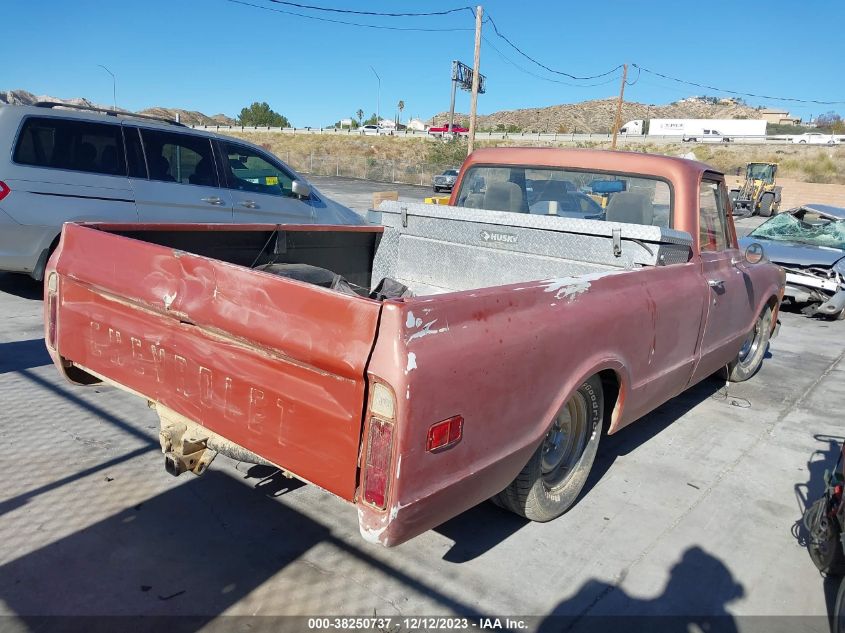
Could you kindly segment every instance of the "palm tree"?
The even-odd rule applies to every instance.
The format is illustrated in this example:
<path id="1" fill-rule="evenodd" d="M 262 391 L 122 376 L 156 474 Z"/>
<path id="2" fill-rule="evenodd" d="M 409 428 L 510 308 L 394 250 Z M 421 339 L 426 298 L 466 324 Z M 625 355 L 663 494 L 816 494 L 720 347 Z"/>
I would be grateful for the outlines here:
<path id="1" fill-rule="evenodd" d="M 363 110 L 359 108 L 356 113 L 359 122 L 359 126 L 361 125 L 364 114 Z"/>
<path id="2" fill-rule="evenodd" d="M 401 117 L 403 109 L 404 111 L 405 104 L 403 100 L 398 101 L 399 119 L 400 120 L 396 122 L 398 123 L 402 122 L 401 121 Z"/>

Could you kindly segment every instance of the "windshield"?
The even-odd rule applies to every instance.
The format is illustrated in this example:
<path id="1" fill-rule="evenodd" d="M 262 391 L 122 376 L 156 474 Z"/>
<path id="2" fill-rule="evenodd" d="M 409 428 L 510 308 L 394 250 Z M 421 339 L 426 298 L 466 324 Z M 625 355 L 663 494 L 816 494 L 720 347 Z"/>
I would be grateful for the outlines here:
<path id="1" fill-rule="evenodd" d="M 457 206 L 512 212 L 621 222 L 669 227 L 671 214 L 671 197 L 669 185 L 663 180 L 605 172 L 587 172 L 557 168 L 513 166 L 473 166 L 464 174 L 456 200 Z"/>
<path id="2" fill-rule="evenodd" d="M 443 172 L 443 175 L 450 176 L 457 176 L 458 173 L 457 170 L 447 170 Z"/>
<path id="3" fill-rule="evenodd" d="M 772 165 L 762 164 L 750 164 L 748 167 L 748 171 L 747 176 L 753 179 L 768 180 L 772 178 Z"/>
<path id="4" fill-rule="evenodd" d="M 800 211 L 795 214 L 784 214 L 778 215 L 763 224 L 753 231 L 750 236 L 779 241 L 789 241 L 818 246 L 822 246 L 845 250 L 845 221 L 831 219 L 810 211 Z"/>

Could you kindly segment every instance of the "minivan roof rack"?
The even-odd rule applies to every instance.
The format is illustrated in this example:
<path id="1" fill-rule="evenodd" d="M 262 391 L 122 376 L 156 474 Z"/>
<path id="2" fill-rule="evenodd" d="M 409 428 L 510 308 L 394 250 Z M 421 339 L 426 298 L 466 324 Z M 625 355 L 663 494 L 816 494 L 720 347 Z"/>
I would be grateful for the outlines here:
<path id="1" fill-rule="evenodd" d="M 88 106 L 49 101 L 40 101 L 33 104 L 37 107 L 48 108 L 61 107 L 85 111 L 98 112 L 106 114 L 110 116 L 123 116 L 151 120 L 166 123 L 183 127 L 188 127 L 180 122 L 168 118 L 151 115 L 121 111 L 93 106 Z"/>

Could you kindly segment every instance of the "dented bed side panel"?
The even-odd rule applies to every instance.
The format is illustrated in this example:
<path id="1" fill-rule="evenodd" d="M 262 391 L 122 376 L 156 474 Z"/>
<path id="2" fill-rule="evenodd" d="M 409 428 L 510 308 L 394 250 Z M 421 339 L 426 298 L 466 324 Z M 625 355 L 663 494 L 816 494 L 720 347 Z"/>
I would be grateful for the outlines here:
<path id="1" fill-rule="evenodd" d="M 66 359 L 185 416 L 299 476 L 349 500 L 354 499 L 362 410 L 365 394 L 365 368 L 375 336 L 380 307 L 377 302 L 344 295 L 205 258 L 79 226 L 67 225 L 58 253 L 51 262 L 60 276 L 57 365 Z"/>
<path id="2" fill-rule="evenodd" d="M 620 395 L 611 424 L 611 433 L 684 390 L 691 374 L 707 289 L 695 263 L 666 267 L 602 273 L 574 278 L 557 279 L 387 303 L 383 309 L 380 333 L 368 371 L 393 385 L 397 399 L 397 426 L 389 502 L 385 511 L 359 506 L 362 536 L 392 546 L 423 532 L 501 491 L 513 480 L 540 443 L 555 412 L 584 380 L 602 369 L 612 371 L 620 383 Z M 430 425 L 456 415 L 464 416 L 463 439 L 454 447 L 438 453 L 425 452 L 426 436 Z"/>

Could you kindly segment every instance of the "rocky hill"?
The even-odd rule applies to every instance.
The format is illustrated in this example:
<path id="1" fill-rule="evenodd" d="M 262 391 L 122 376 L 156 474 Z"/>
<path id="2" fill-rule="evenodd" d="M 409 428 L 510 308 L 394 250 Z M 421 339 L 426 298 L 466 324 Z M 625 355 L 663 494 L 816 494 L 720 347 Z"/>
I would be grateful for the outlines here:
<path id="1" fill-rule="evenodd" d="M 612 130 L 616 109 L 616 99 L 610 98 L 547 107 L 503 111 L 478 116 L 478 125 L 481 130 L 505 129 L 510 131 L 580 133 L 605 133 Z M 622 110 L 622 123 L 635 119 L 658 118 L 690 118 L 707 119 L 760 118 L 758 110 L 743 104 L 732 102 L 714 103 L 698 98 L 689 98 L 666 105 L 653 105 L 631 102 L 624 103 Z M 432 124 L 442 124 L 448 121 L 448 112 L 442 112 L 428 121 Z M 455 113 L 455 122 L 468 122 L 469 114 Z"/>
<path id="2" fill-rule="evenodd" d="M 176 120 L 178 114 L 181 122 L 187 125 L 238 125 L 235 120 L 223 114 L 218 114 L 211 116 L 206 115 L 200 112 L 173 108 L 154 107 L 139 111 L 139 113 Z M 21 90 L 11 90 L 9 91 L 0 91 L 0 103 L 15 105 L 31 105 L 40 101 L 49 101 L 91 107 L 100 107 L 111 108 L 107 105 L 100 105 L 83 98 L 75 98 L 65 99 L 49 96 L 37 96 L 27 91 Z M 130 112 L 119 107 L 118 111 Z"/>

